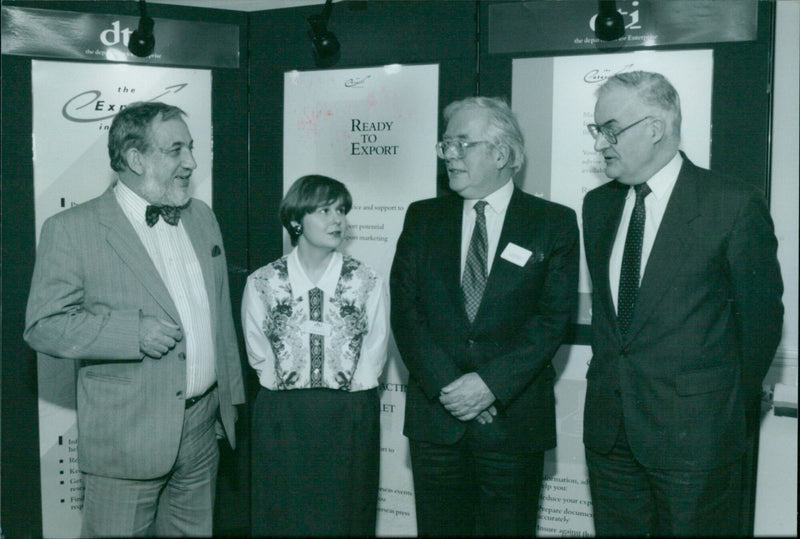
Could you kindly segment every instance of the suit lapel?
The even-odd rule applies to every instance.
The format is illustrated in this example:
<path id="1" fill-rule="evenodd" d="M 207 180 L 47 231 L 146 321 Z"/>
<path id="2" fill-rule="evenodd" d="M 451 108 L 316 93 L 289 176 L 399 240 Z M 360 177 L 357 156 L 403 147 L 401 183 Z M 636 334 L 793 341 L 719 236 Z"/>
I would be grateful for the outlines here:
<path id="1" fill-rule="evenodd" d="M 619 225 L 629 186 L 614 182 L 610 184 L 606 194 L 607 198 L 599 203 L 598 208 L 603 212 L 599 218 L 599 224 L 595 238 L 596 244 L 589 247 L 595 251 L 597 277 L 593 280 L 595 287 L 592 293 L 600 295 L 599 302 L 607 311 L 608 319 L 616 321 L 616 313 L 610 287 L 610 281 L 609 266 L 611 254 Z"/>
<path id="2" fill-rule="evenodd" d="M 663 295 L 669 288 L 677 272 L 679 261 L 684 259 L 683 253 L 694 233 L 691 222 L 701 214 L 698 202 L 698 185 L 693 165 L 684 156 L 684 161 L 666 209 L 645 269 L 628 338 L 633 338 L 644 325 Z"/>
<path id="3" fill-rule="evenodd" d="M 539 226 L 531 221 L 539 216 L 529 214 L 522 202 L 522 197 L 519 191 L 515 188 L 507 208 L 496 251 L 492 263 L 491 269 L 483 295 L 484 299 L 498 296 L 502 288 L 508 286 L 509 280 L 508 272 L 512 266 L 500 263 L 502 253 L 507 245 L 511 243 L 521 246 L 529 245 Z M 476 321 L 479 317 L 486 301 L 482 301 L 476 316 Z"/>
<path id="4" fill-rule="evenodd" d="M 526 202 L 521 191 L 515 187 L 507 209 L 490 272 L 484 292 L 482 301 L 475 318 L 475 324 L 486 314 L 487 298 L 495 298 L 503 296 L 503 289 L 514 284 L 519 274 L 518 268 L 512 263 L 502 260 L 502 253 L 509 244 L 532 249 L 532 256 L 534 260 L 545 255 L 540 249 L 536 247 L 544 226 L 543 220 L 544 214 Z"/>
<path id="5" fill-rule="evenodd" d="M 131 270 L 154 299 L 172 318 L 174 323 L 180 323 L 180 318 L 177 310 L 166 287 L 148 253 L 130 222 L 117 202 L 112 187 L 102 195 L 99 206 L 99 220 L 108 230 L 106 240 L 117 253 L 120 258 Z"/>
<path id="6" fill-rule="evenodd" d="M 208 238 L 212 236 L 204 229 L 204 225 L 193 208 L 194 202 L 188 208 L 183 211 L 181 219 L 184 227 L 189 237 L 201 268 L 207 293 L 212 319 L 212 327 L 217 327 L 217 315 L 218 311 L 216 303 L 217 299 L 214 284 L 215 280 L 212 257 L 211 248 L 208 244 Z"/>
<path id="7" fill-rule="evenodd" d="M 455 196 L 448 196 L 441 199 L 441 205 L 433 208 L 434 214 L 430 216 L 432 225 L 431 230 L 437 231 L 431 242 L 431 251 L 432 269 L 440 279 L 444 290 L 446 304 L 453 306 L 453 314 L 462 318 L 464 323 L 470 325 L 464 305 L 460 281 L 461 273 L 461 244 L 463 213 L 463 199 Z"/>

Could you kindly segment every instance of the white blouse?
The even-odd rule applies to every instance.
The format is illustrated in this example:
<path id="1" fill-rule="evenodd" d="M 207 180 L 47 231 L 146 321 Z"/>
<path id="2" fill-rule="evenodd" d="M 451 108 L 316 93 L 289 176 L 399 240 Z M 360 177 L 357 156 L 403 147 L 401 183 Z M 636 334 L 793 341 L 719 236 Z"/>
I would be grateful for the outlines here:
<path id="1" fill-rule="evenodd" d="M 242 321 L 249 363 L 258 373 L 260 384 L 270 390 L 325 388 L 349 391 L 359 391 L 375 388 L 386 361 L 389 335 L 389 297 L 387 283 L 374 269 L 349 256 L 335 252 L 318 283 L 312 283 L 301 267 L 296 249 L 289 254 L 253 272 L 247 279 L 242 302 Z"/>

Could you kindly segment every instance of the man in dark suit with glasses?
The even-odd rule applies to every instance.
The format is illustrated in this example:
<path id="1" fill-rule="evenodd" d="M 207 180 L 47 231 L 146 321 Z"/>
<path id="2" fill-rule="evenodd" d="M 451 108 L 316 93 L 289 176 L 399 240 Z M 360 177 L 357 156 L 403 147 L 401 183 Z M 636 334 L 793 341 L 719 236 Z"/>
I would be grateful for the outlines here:
<path id="1" fill-rule="evenodd" d="M 543 469 L 543 452 L 556 445 L 552 358 L 563 341 L 576 305 L 579 239 L 575 213 L 568 208 L 524 193 L 515 187 L 512 179 L 524 161 L 522 137 L 514 115 L 502 100 L 479 97 L 451 103 L 443 113 L 448 125 L 436 153 L 446 162 L 451 195 L 415 202 L 408 209 L 391 271 L 392 325 L 397 344 L 410 374 L 404 431 L 410 442 L 419 535 L 534 535 Z"/>
<path id="2" fill-rule="evenodd" d="M 742 460 L 747 444 L 757 432 L 761 384 L 778 345 L 782 324 L 782 287 L 773 225 L 763 194 L 748 185 L 694 166 L 680 150 L 681 109 L 677 92 L 661 74 L 638 71 L 614 75 L 599 88 L 594 123 L 588 126 L 611 181 L 587 194 L 582 210 L 586 257 L 593 284 L 592 337 L 593 356 L 587 375 L 584 436 L 597 535 L 689 536 L 742 534 Z"/>

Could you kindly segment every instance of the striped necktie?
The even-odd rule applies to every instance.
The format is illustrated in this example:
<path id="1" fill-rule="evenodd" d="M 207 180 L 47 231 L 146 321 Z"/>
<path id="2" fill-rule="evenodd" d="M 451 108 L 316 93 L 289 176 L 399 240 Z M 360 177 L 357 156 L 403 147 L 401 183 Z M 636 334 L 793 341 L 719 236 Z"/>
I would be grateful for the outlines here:
<path id="1" fill-rule="evenodd" d="M 481 199 L 473 207 L 476 213 L 476 219 L 467 254 L 462 282 L 462 290 L 466 309 L 470 322 L 473 322 L 480 305 L 487 278 L 487 257 L 488 245 L 485 215 L 485 207 L 489 204 Z"/>

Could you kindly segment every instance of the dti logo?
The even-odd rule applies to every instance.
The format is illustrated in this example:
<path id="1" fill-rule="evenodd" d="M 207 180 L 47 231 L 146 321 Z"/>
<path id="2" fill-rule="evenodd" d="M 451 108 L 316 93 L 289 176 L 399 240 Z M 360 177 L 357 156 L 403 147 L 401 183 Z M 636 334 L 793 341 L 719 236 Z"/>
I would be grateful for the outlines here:
<path id="1" fill-rule="evenodd" d="M 103 45 L 111 47 L 122 42 L 123 45 L 127 46 L 131 35 L 134 32 L 128 28 L 120 29 L 120 21 L 113 21 L 111 28 L 104 30 L 100 33 L 100 39 Z"/>
<path id="2" fill-rule="evenodd" d="M 625 23 L 625 29 L 641 29 L 641 25 L 639 25 L 639 9 L 629 12 L 624 11 L 621 9 L 616 10 L 622 15 Z M 595 22 L 598 15 L 596 14 L 592 16 L 589 22 L 590 29 L 595 32 Z M 639 1 L 635 1 L 630 4 L 635 8 L 639 5 Z"/>

